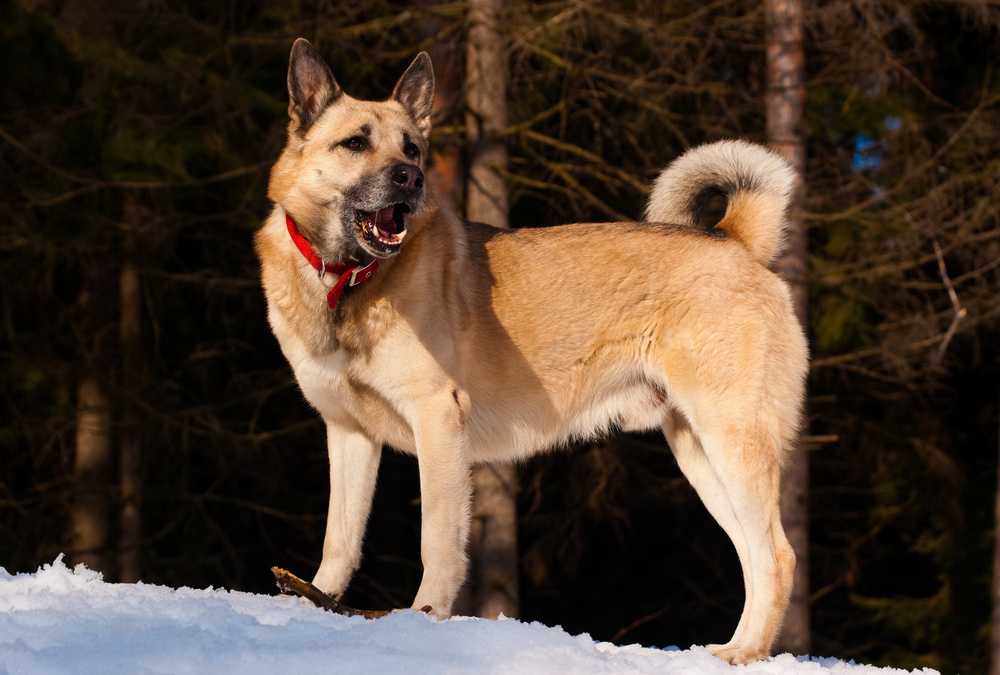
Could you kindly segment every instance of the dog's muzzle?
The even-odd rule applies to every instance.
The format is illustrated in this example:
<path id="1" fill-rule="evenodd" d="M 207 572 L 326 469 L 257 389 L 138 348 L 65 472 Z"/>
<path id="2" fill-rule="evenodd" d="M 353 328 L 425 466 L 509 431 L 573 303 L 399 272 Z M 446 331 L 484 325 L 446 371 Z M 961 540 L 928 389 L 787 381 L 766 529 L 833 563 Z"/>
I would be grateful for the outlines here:
<path id="1" fill-rule="evenodd" d="M 397 203 L 374 211 L 356 211 L 356 224 L 363 243 L 373 254 L 392 255 L 398 251 L 406 234 L 406 226 L 405 219 L 410 210 L 409 206 L 404 203 Z"/>
<path id="2" fill-rule="evenodd" d="M 420 202 L 423 196 L 424 180 L 423 171 L 416 165 L 405 163 L 399 163 L 386 168 L 383 178 L 389 189 L 386 191 L 389 203 L 385 206 L 371 210 L 355 209 L 355 221 L 359 242 L 366 251 L 376 257 L 390 257 L 398 252 L 407 233 L 406 218 Z"/>

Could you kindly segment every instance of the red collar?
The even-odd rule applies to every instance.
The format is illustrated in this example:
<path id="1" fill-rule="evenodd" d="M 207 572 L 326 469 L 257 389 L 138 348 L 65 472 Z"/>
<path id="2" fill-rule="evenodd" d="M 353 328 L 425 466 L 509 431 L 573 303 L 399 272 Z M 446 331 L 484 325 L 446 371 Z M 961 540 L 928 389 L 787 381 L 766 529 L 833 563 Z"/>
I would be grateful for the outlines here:
<path id="1" fill-rule="evenodd" d="M 299 231 L 293 218 L 286 211 L 285 218 L 288 232 L 297 248 L 315 270 L 321 279 L 328 272 L 339 276 L 338 280 L 328 292 L 327 297 L 328 306 L 331 310 L 335 309 L 345 289 L 356 286 L 372 278 L 378 270 L 378 260 L 374 259 L 366 265 L 362 266 L 356 263 L 342 262 L 328 262 L 318 256 L 310 243 Z"/>

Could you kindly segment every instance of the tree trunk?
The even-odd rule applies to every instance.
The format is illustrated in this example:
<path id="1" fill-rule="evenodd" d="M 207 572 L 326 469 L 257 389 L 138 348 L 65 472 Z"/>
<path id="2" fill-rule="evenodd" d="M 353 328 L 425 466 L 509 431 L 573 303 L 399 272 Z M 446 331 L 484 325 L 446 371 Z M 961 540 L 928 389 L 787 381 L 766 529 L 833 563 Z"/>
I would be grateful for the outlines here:
<path id="1" fill-rule="evenodd" d="M 141 574 L 141 556 L 142 522 L 141 518 L 142 466 L 140 427 L 135 400 L 141 389 L 143 378 L 143 362 L 141 350 L 141 322 L 142 310 L 141 289 L 136 256 L 136 229 L 141 223 L 141 212 L 133 196 L 125 199 L 123 218 L 125 243 L 123 261 L 119 281 L 120 304 L 119 325 L 119 342 L 121 354 L 121 378 L 122 392 L 121 421 L 119 433 L 119 486 L 121 509 L 119 516 L 118 577 L 120 582 L 137 582 Z"/>
<path id="2" fill-rule="evenodd" d="M 807 328 L 806 235 L 801 216 L 802 190 L 801 178 L 804 174 L 805 155 L 801 127 L 804 99 L 803 7 L 800 0 L 765 0 L 767 24 L 767 132 L 771 147 L 791 163 L 800 177 L 800 183 L 793 197 L 789 212 L 789 229 L 786 249 L 776 264 L 776 270 L 790 283 L 797 316 L 803 326 Z M 790 604 L 778 643 L 779 649 L 805 655 L 810 649 L 808 484 L 809 480 L 808 454 L 801 449 L 791 456 L 782 484 L 782 517 L 788 538 L 797 556 L 797 565 Z"/>
<path id="3" fill-rule="evenodd" d="M 998 456 L 997 479 L 997 490 L 995 498 L 994 543 L 994 551 L 992 585 L 992 611 L 991 632 L 990 675 L 1000 675 L 1000 397 L 998 397 L 997 417 L 998 421 Z"/>
<path id="4" fill-rule="evenodd" d="M 503 4 L 500 0 L 471 0 L 469 7 L 469 30 L 467 46 L 466 81 L 467 104 L 466 125 L 470 161 L 466 194 L 466 212 L 469 219 L 504 228 L 508 227 L 508 198 L 504 176 L 508 157 L 501 134 L 507 125 L 506 94 L 506 52 L 498 21 Z M 517 617 L 519 606 L 519 571 L 517 547 L 517 473 L 514 465 L 477 466 L 473 472 L 474 497 L 472 525 L 470 535 L 470 576 L 467 594 L 471 613 L 492 618 L 501 613 Z"/>
<path id="5" fill-rule="evenodd" d="M 467 50 L 466 79 L 467 103 L 466 126 L 470 157 L 467 193 L 467 214 L 471 220 L 477 220 L 499 227 L 508 228 L 508 202 L 506 184 L 503 177 L 507 164 L 507 153 L 501 134 L 507 125 L 505 44 L 497 26 L 502 5 L 502 0 L 471 0 L 469 8 L 469 30 Z"/>
<path id="6" fill-rule="evenodd" d="M 448 120 L 461 102 L 460 64 L 457 58 L 458 41 L 435 39 L 430 51 L 435 77 L 435 96 L 433 104 L 433 114 L 435 127 Z M 463 194 L 460 153 L 455 143 L 444 146 L 437 137 L 431 147 L 432 157 L 427 175 L 429 191 L 437 203 L 460 214 Z M 429 39 L 440 34 L 446 24 L 442 19 L 433 15 L 420 20 L 419 31 Z M 421 0 L 421 5 L 432 6 L 438 0 Z"/>
<path id="7" fill-rule="evenodd" d="M 109 498 L 109 483 L 112 466 L 112 451 L 110 435 L 110 406 L 105 389 L 94 371 L 89 370 L 80 376 L 77 387 L 76 435 L 73 468 L 75 486 L 74 501 L 70 509 L 72 559 L 77 563 L 82 563 L 109 576 L 111 571 L 108 553 L 110 505 Z"/>

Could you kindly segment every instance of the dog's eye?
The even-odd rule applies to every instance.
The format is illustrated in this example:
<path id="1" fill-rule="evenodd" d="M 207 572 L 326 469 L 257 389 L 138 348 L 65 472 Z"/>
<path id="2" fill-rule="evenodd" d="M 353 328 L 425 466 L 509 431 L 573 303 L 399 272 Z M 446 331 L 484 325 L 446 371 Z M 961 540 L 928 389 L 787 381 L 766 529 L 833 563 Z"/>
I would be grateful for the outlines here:
<path id="1" fill-rule="evenodd" d="M 420 155 L 420 151 L 418 147 L 412 141 L 407 141 L 404 146 L 404 153 L 408 159 L 416 161 Z"/>
<path id="2" fill-rule="evenodd" d="M 353 152 L 362 152 L 368 148 L 368 140 L 363 136 L 358 135 L 348 138 L 340 144 Z"/>

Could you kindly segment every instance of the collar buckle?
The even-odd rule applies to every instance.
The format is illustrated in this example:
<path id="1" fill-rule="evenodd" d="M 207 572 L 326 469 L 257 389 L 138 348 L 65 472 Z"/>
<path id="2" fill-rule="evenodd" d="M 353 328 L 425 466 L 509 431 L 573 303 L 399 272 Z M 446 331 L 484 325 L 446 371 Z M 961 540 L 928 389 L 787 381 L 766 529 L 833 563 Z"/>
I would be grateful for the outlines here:
<path id="1" fill-rule="evenodd" d="M 362 266 L 355 261 L 329 263 L 321 256 L 315 250 L 308 240 L 300 233 L 296 224 L 291 215 L 285 212 L 286 227 L 294 245 L 316 271 L 321 284 L 325 285 L 324 280 L 325 275 L 328 271 L 340 276 L 327 293 L 327 302 L 330 309 L 335 309 L 344 290 L 349 287 L 354 287 L 372 278 L 378 270 L 379 266 L 378 259 L 374 259 L 366 265 Z"/>
<path id="2" fill-rule="evenodd" d="M 378 260 L 374 258 L 371 262 L 364 266 L 355 266 L 350 271 L 350 276 L 348 286 L 353 287 L 371 279 L 375 274 L 378 268 Z"/>

